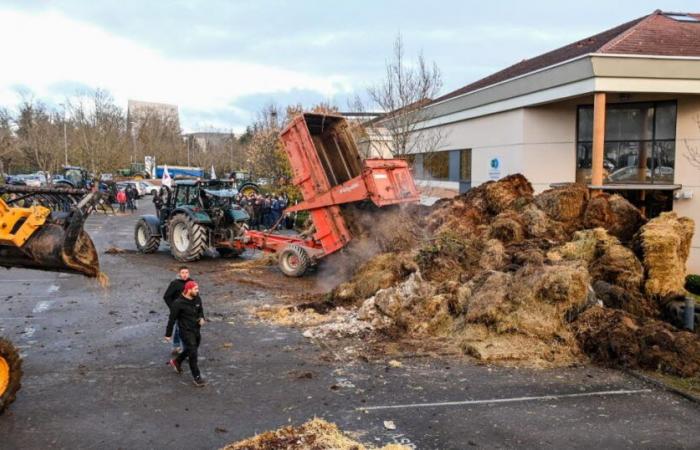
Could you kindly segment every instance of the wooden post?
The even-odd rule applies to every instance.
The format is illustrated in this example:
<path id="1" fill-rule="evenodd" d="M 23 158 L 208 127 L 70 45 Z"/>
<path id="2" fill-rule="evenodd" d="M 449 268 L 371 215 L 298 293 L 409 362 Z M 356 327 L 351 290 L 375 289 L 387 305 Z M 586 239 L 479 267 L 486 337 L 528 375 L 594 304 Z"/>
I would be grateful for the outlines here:
<path id="1" fill-rule="evenodd" d="M 598 92 L 594 94 L 593 128 L 592 163 L 591 184 L 594 186 L 603 186 L 603 167 L 604 153 L 605 135 L 606 93 L 602 92 Z"/>

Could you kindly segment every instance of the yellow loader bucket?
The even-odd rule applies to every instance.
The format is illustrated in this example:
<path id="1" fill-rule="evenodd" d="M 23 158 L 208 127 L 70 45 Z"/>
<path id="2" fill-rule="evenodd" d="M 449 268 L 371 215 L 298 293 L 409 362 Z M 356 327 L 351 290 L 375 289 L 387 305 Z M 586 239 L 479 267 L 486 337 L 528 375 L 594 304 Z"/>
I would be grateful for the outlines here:
<path id="1" fill-rule="evenodd" d="M 42 270 L 83 274 L 90 277 L 97 277 L 100 271 L 98 255 L 93 242 L 83 229 L 89 208 L 88 201 L 82 201 L 68 212 L 53 212 L 44 206 L 36 205 L 26 208 L 9 205 L 0 198 L 0 267 L 12 268 L 17 267 Z"/>

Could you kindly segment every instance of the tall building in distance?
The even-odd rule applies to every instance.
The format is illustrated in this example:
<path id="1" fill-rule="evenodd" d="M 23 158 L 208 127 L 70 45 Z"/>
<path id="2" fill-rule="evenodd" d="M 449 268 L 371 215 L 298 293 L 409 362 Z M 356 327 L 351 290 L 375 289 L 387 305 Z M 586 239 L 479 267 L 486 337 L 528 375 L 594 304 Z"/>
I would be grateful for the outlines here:
<path id="1" fill-rule="evenodd" d="M 132 100 L 128 100 L 127 114 L 128 128 L 133 134 L 137 133 L 140 126 L 150 118 L 156 118 L 178 129 L 180 128 L 178 106 L 170 104 Z"/>

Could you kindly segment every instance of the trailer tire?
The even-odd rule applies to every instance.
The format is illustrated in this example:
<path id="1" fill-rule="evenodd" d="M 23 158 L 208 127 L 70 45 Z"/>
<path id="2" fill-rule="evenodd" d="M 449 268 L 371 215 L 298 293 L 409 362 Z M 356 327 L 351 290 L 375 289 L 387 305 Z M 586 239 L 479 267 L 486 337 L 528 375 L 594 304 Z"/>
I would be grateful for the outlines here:
<path id="1" fill-rule="evenodd" d="M 284 274 L 290 277 L 299 277 L 303 275 L 311 265 L 311 261 L 306 251 L 302 247 L 292 244 L 284 248 L 280 253 L 278 263 L 281 270 Z"/>
<path id="2" fill-rule="evenodd" d="M 137 223 L 135 228 L 134 237 L 137 250 L 141 253 L 147 254 L 157 251 L 160 245 L 160 236 L 155 236 L 151 234 L 150 228 L 144 219 L 140 219 Z"/>
<path id="3" fill-rule="evenodd" d="M 182 262 L 192 262 L 200 259 L 208 249 L 208 233 L 206 227 L 195 222 L 185 214 L 177 214 L 171 218 L 168 225 L 169 233 L 169 242 L 172 255 L 178 260 Z"/>
<path id="4" fill-rule="evenodd" d="M 4 412 L 7 407 L 15 400 L 17 391 L 21 388 L 22 367 L 21 367 L 22 361 L 16 348 L 6 339 L 0 337 L 0 416 Z"/>

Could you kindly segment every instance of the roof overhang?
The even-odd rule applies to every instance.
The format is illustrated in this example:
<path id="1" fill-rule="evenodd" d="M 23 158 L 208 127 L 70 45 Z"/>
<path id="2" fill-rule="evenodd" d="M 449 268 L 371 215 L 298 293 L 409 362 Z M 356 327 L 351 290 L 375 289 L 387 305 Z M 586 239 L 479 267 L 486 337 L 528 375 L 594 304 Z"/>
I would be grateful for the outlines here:
<path id="1" fill-rule="evenodd" d="M 596 92 L 700 94 L 700 57 L 668 57 L 649 55 L 594 54 L 586 55 L 439 102 L 426 106 L 426 115 L 431 118 L 423 123 L 421 128 L 427 128 L 514 109 L 559 101 Z"/>

